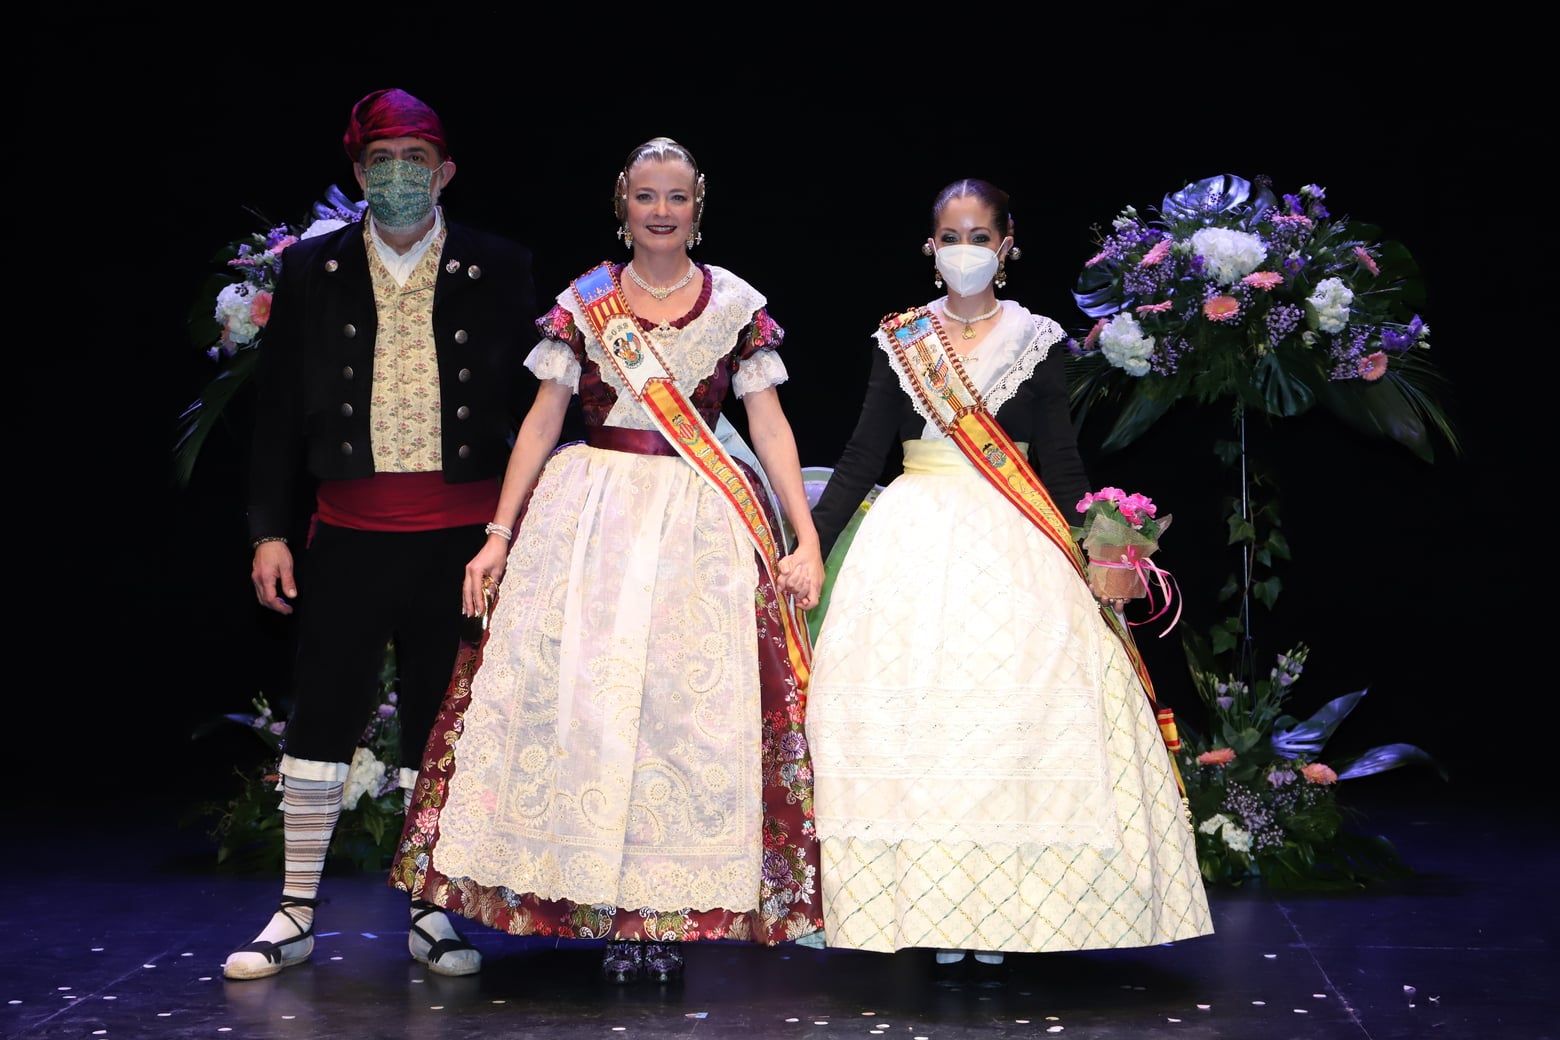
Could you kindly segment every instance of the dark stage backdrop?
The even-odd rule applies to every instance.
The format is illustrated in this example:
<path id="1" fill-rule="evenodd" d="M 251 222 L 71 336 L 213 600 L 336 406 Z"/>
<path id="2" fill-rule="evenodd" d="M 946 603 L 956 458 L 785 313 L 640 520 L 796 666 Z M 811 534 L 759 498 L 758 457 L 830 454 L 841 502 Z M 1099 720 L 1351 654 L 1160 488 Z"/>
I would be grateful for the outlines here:
<path id="1" fill-rule="evenodd" d="M 14 172 L 33 171 L 21 208 L 11 343 L 33 366 L 22 389 L 24 480 L 11 507 L 25 578 L 11 605 L 36 621 L 13 647 L 16 711 L 41 706 L 47 724 L 12 738 L 58 767 L 60 754 L 132 784 L 174 763 L 177 798 L 219 789 L 254 758 L 244 741 L 190 742 L 193 727 L 262 691 L 286 700 L 289 625 L 257 609 L 248 584 L 242 496 L 244 428 L 216 432 L 188 490 L 172 487 L 169 462 L 175 418 L 212 371 L 184 324 L 215 249 L 268 218 L 297 220 L 330 183 L 352 184 L 339 141 L 349 106 L 367 90 L 396 84 L 426 99 L 444 115 L 459 173 L 444 200 L 449 217 L 510 235 L 534 249 L 543 299 L 592 262 L 620 255 L 608 195 L 624 154 L 639 140 L 666 133 L 692 148 L 710 182 L 702 259 L 731 268 L 762 289 L 784 327 L 791 381 L 781 392 L 806 464 L 832 465 L 853 427 L 869 365 L 870 333 L 881 314 L 933 298 L 930 261 L 920 254 L 935 190 L 957 176 L 983 176 L 1011 191 L 1024 253 L 1004 293 L 1074 329 L 1085 324 L 1067 294 L 1100 226 L 1128 202 L 1144 209 L 1186 181 L 1215 172 L 1270 175 L 1281 188 L 1323 183 L 1331 208 L 1377 223 L 1412 249 L 1428 277 L 1436 359 L 1453 380 L 1468 455 L 1427 465 L 1397 446 L 1360 439 L 1325 414 L 1253 429 L 1253 445 L 1280 475 L 1285 529 L 1296 554 L 1276 616 L 1258 614 L 1260 644 L 1271 654 L 1303 638 L 1314 650 L 1295 705 L 1300 712 L 1365 685 L 1372 693 L 1337 737 L 1337 751 L 1390 740 L 1414 741 L 1444 758 L 1463 792 L 1534 767 L 1538 693 L 1518 679 L 1516 662 L 1544 648 L 1549 578 L 1523 562 L 1539 546 L 1487 537 L 1496 494 L 1517 487 L 1517 467 L 1538 486 L 1544 451 L 1513 451 L 1511 383 L 1524 381 L 1521 354 L 1499 354 L 1497 328 L 1516 320 L 1521 288 L 1506 284 L 1492 308 L 1496 262 L 1482 245 L 1493 209 L 1468 205 L 1500 130 L 1455 116 L 1446 93 L 1404 77 L 1362 100 L 1344 68 L 1306 72 L 1330 93 L 1271 79 L 1240 90 L 1168 70 L 1110 94 L 1083 60 L 986 78 L 961 107 L 917 61 L 869 86 L 858 77 L 887 72 L 845 55 L 782 71 L 760 64 L 701 69 L 639 67 L 619 85 L 595 84 L 544 58 L 542 47 L 478 50 L 468 36 L 435 36 L 415 61 L 370 43 L 266 62 L 260 45 L 229 71 L 221 47 L 202 56 L 146 43 L 37 34 Z M 1229 432 L 1229 413 L 1181 408 L 1130 451 L 1101 455 L 1102 426 L 1081 431 L 1092 480 L 1151 493 L 1178 521 L 1161 556 L 1187 593 L 1187 624 L 1206 625 L 1235 554 L 1224 548 L 1223 496 L 1234 489 L 1210 447 Z M 1199 719 L 1175 638 L 1144 641 L 1164 696 L 1194 723 Z M 1415 789 L 1441 790 L 1426 772 Z"/>

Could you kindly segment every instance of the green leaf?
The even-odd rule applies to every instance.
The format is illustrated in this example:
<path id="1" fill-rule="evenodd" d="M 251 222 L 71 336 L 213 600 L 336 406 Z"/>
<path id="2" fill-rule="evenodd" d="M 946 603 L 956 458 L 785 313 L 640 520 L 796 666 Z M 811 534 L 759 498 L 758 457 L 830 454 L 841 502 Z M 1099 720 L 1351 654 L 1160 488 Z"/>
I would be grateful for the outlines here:
<path id="1" fill-rule="evenodd" d="M 1291 552 L 1286 539 L 1281 532 L 1275 529 L 1269 533 L 1266 544 L 1273 556 L 1286 560 L 1291 560 Z"/>
<path id="2" fill-rule="evenodd" d="M 1279 577 L 1275 576 L 1253 584 L 1253 595 L 1271 610 L 1282 589 L 1282 582 Z"/>
<path id="3" fill-rule="evenodd" d="M 1403 368 L 1398 371 L 1389 370 L 1385 377 L 1374 383 L 1357 380 L 1329 383 L 1323 394 L 1323 403 L 1345 423 L 1369 435 L 1383 437 L 1400 443 L 1426 462 L 1434 461 L 1434 451 L 1428 435 L 1427 422 L 1436 427 L 1452 446 L 1454 453 L 1461 450 L 1447 416 L 1431 397 L 1424 378 L 1406 374 L 1413 364 L 1412 353 L 1402 359 Z"/>
<path id="4" fill-rule="evenodd" d="M 1263 566 L 1272 567 L 1272 553 L 1265 547 L 1256 550 L 1254 554 L 1255 560 Z"/>
<path id="5" fill-rule="evenodd" d="M 1231 466 L 1240 458 L 1241 448 L 1238 442 L 1226 440 L 1215 441 L 1214 452 L 1225 466 Z"/>
<path id="6" fill-rule="evenodd" d="M 1218 594 L 1218 602 L 1224 602 L 1234 597 L 1240 592 L 1240 586 L 1235 576 L 1231 574 L 1227 578 L 1224 584 L 1221 588 Z"/>
<path id="7" fill-rule="evenodd" d="M 1261 393 L 1263 402 L 1268 412 L 1281 416 L 1294 416 L 1309 410 L 1315 403 L 1315 396 L 1309 387 L 1287 368 L 1284 354 L 1276 349 L 1265 354 L 1256 365 L 1253 375 L 1253 381 Z"/>
<path id="8" fill-rule="evenodd" d="M 1157 387 L 1146 378 L 1138 380 L 1124 403 L 1115 423 L 1102 445 L 1103 451 L 1114 451 L 1126 447 L 1138 438 L 1169 410 L 1175 399 L 1174 393 L 1159 393 Z"/>
<path id="9" fill-rule="evenodd" d="M 188 486 L 196 461 L 208 435 L 221 419 L 223 411 L 235 396 L 249 381 L 258 359 L 258 349 L 240 350 L 180 417 L 178 436 L 175 443 L 175 478 L 179 486 Z"/>
<path id="10" fill-rule="evenodd" d="M 1254 527 L 1249 521 L 1237 514 L 1233 514 L 1228 518 L 1229 536 L 1227 544 L 1233 545 L 1242 542 L 1253 542 L 1256 536 Z"/>
<path id="11" fill-rule="evenodd" d="M 1262 738 L 1261 732 L 1254 728 L 1246 728 L 1239 731 L 1231 741 L 1231 745 L 1238 754 L 1243 754 L 1252 750 Z"/>
<path id="12" fill-rule="evenodd" d="M 1223 627 L 1215 627 L 1211 633 L 1212 650 L 1215 655 L 1224 654 L 1236 647 L 1238 641 L 1236 636 Z"/>

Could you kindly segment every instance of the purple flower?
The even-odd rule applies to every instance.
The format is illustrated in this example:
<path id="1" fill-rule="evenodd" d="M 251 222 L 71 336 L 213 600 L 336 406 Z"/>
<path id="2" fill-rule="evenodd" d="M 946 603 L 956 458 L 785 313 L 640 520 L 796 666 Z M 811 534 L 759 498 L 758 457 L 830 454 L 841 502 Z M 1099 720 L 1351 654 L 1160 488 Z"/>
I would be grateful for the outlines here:
<path id="1" fill-rule="evenodd" d="M 1234 704 L 1234 698 L 1229 696 L 1221 696 L 1216 698 L 1216 703 L 1221 710 L 1229 710 Z"/>
<path id="2" fill-rule="evenodd" d="M 1317 221 L 1328 219 L 1330 216 L 1330 212 L 1324 205 L 1319 202 L 1314 202 L 1308 209 L 1307 215 Z"/>
<path id="3" fill-rule="evenodd" d="M 286 722 L 273 722 L 268 728 L 271 733 L 275 735 L 281 735 L 284 731 L 286 726 Z"/>
<path id="4" fill-rule="evenodd" d="M 1325 198 L 1325 187 L 1312 183 L 1306 185 L 1301 188 L 1301 194 L 1302 194 L 1314 199 L 1321 199 Z"/>
<path id="5" fill-rule="evenodd" d="M 1270 309 L 1265 318 L 1270 341 L 1275 344 L 1291 334 L 1298 326 L 1304 314 L 1303 310 L 1300 306 L 1291 304 L 1279 304 Z"/>
<path id="6" fill-rule="evenodd" d="M 396 707 L 394 704 L 386 703 L 380 705 L 378 709 L 378 716 L 382 719 L 388 719 L 395 715 Z"/>
<path id="7" fill-rule="evenodd" d="M 1192 274 L 1201 276 L 1204 273 L 1206 265 L 1206 260 L 1201 254 L 1196 254 L 1191 258 L 1189 269 Z"/>
<path id="8" fill-rule="evenodd" d="M 781 749 L 787 758 L 794 760 L 802 758 L 805 752 L 805 741 L 802 734 L 794 731 L 785 733 L 781 738 L 780 743 Z"/>
<path id="9" fill-rule="evenodd" d="M 273 248 L 284 239 L 291 236 L 291 231 L 284 224 L 273 228 L 266 234 L 265 244 L 267 249 Z"/>
<path id="10" fill-rule="evenodd" d="M 1074 357 L 1081 357 L 1085 354 L 1078 340 L 1074 337 L 1069 337 L 1066 343 L 1067 349 L 1070 355 Z"/>
<path id="11" fill-rule="evenodd" d="M 1282 265 L 1286 271 L 1292 274 L 1297 274 L 1304 268 L 1305 262 L 1305 258 L 1296 254 L 1292 254 L 1285 258 Z"/>
<path id="12" fill-rule="evenodd" d="M 1300 215 L 1303 211 L 1303 204 L 1301 199 L 1297 194 L 1283 194 L 1283 200 L 1291 215 Z"/>
<path id="13" fill-rule="evenodd" d="M 1268 782 L 1272 787 L 1277 788 L 1285 786 L 1291 783 L 1295 780 L 1295 775 L 1292 771 L 1286 770 L 1274 770 L 1267 775 Z"/>
<path id="14" fill-rule="evenodd" d="M 772 887 L 787 887 L 794 882 L 791 864 L 782 854 L 774 850 L 766 850 L 763 857 L 762 874 L 764 881 Z"/>

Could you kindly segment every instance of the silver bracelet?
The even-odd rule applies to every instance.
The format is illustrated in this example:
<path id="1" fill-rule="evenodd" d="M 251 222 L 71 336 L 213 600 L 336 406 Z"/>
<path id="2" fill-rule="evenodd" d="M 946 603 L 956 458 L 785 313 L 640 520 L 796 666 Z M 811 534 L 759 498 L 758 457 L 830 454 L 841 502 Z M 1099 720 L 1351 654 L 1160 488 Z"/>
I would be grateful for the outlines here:
<path id="1" fill-rule="evenodd" d="M 271 542 L 279 542 L 286 546 L 288 539 L 283 536 L 267 536 L 256 539 L 252 543 L 251 550 L 257 550 L 261 545 Z"/>
<path id="2" fill-rule="evenodd" d="M 485 533 L 489 535 L 497 534 L 504 538 L 505 541 L 512 541 L 513 537 L 513 531 L 510 527 L 494 522 L 489 522 L 485 528 Z"/>

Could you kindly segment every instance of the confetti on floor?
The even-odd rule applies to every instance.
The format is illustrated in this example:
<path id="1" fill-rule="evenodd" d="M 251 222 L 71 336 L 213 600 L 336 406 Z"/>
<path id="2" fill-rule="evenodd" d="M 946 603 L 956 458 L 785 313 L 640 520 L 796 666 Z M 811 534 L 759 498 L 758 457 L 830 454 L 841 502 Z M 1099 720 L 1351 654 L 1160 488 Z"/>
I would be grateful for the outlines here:
<path id="1" fill-rule="evenodd" d="M 161 1012 L 163 1013 L 158 1013 L 157 1017 L 171 1017 L 172 1013 L 166 1012 Z"/>
<path id="2" fill-rule="evenodd" d="M 18 1005 L 22 1003 L 22 1001 L 13 999 L 13 1000 L 8 1001 L 8 1004 L 13 1005 Z"/>
<path id="3" fill-rule="evenodd" d="M 875 1016 L 875 1012 L 870 1010 L 861 1012 L 862 1017 L 871 1017 Z"/>
<path id="4" fill-rule="evenodd" d="M 1252 1006 L 1266 1006 L 1265 1001 L 1252 1001 Z"/>
<path id="5" fill-rule="evenodd" d="M 1015 1024 L 1030 1024 L 1030 1020 L 1026 1019 L 1015 1019 Z"/>
<path id="6" fill-rule="evenodd" d="M 360 935 L 365 938 L 373 940 L 378 938 L 377 934 L 369 932 L 361 932 Z"/>
<path id="7" fill-rule="evenodd" d="M 208 976 L 198 977 L 198 981 L 212 981 L 212 977 Z"/>
<path id="8" fill-rule="evenodd" d="M 1326 999 L 1327 994 L 1323 993 L 1313 993 L 1313 998 L 1318 999 Z"/>
<path id="9" fill-rule="evenodd" d="M 330 958 L 331 961 L 339 961 L 343 960 L 343 957 L 339 955 L 335 955 Z"/>
<path id="10" fill-rule="evenodd" d="M 1200 1003 L 1195 1006 L 1200 1010 L 1211 1010 L 1211 1004 L 1204 1004 Z"/>
<path id="11" fill-rule="evenodd" d="M 1298 1009 L 1293 1009 L 1294 1013 L 1303 1015 L 1310 1013 L 1305 1009 L 1300 1009 L 1296 1008 Z"/>
<path id="12" fill-rule="evenodd" d="M 102 998 L 106 1001 L 118 1000 L 117 996 L 111 995 L 107 995 Z"/>
<path id="13" fill-rule="evenodd" d="M 788 1023 L 798 1023 L 800 1019 L 794 1018 L 787 1018 L 785 1021 Z"/>
<path id="14" fill-rule="evenodd" d="M 495 1005 L 502 1005 L 506 1003 L 506 1000 L 502 999 L 494 999 L 491 1003 Z"/>
<path id="15" fill-rule="evenodd" d="M 1274 953 L 1267 953 L 1263 955 L 1265 959 L 1276 959 L 1278 955 Z"/>
<path id="16" fill-rule="evenodd" d="M 1404 993 L 1408 995 L 1414 995 L 1417 991 L 1416 987 L 1409 985 L 1405 985 L 1402 987 Z"/>
<path id="17" fill-rule="evenodd" d="M 430 1010 L 436 1011 L 443 1010 L 445 1006 L 439 1005 L 430 1006 Z"/>
<path id="18" fill-rule="evenodd" d="M 179 956 L 187 958 L 195 956 L 192 952 L 184 952 Z"/>
<path id="19" fill-rule="evenodd" d="M 1172 1023 L 1181 1023 L 1183 1019 L 1171 1017 L 1167 1017 L 1167 1022 Z"/>
<path id="20" fill-rule="evenodd" d="M 157 965 L 154 963 L 147 963 L 143 964 L 143 968 L 148 969 L 154 969 Z"/>
<path id="21" fill-rule="evenodd" d="M 708 1012 L 700 1011 L 702 1012 L 685 1013 L 685 1018 L 701 1020 L 708 1018 Z"/>
<path id="22" fill-rule="evenodd" d="M 1055 1026 L 1050 1026 L 1047 1030 L 1048 1033 L 1059 1033 L 1063 1031 L 1064 1027 L 1059 1025 Z"/>
<path id="23" fill-rule="evenodd" d="M 284 1020 L 292 1020 L 296 1019 L 297 1015 L 284 1015 L 280 1017 Z"/>
<path id="24" fill-rule="evenodd" d="M 101 947 L 95 947 L 91 948 L 91 952 L 104 952 L 105 948 Z"/>

